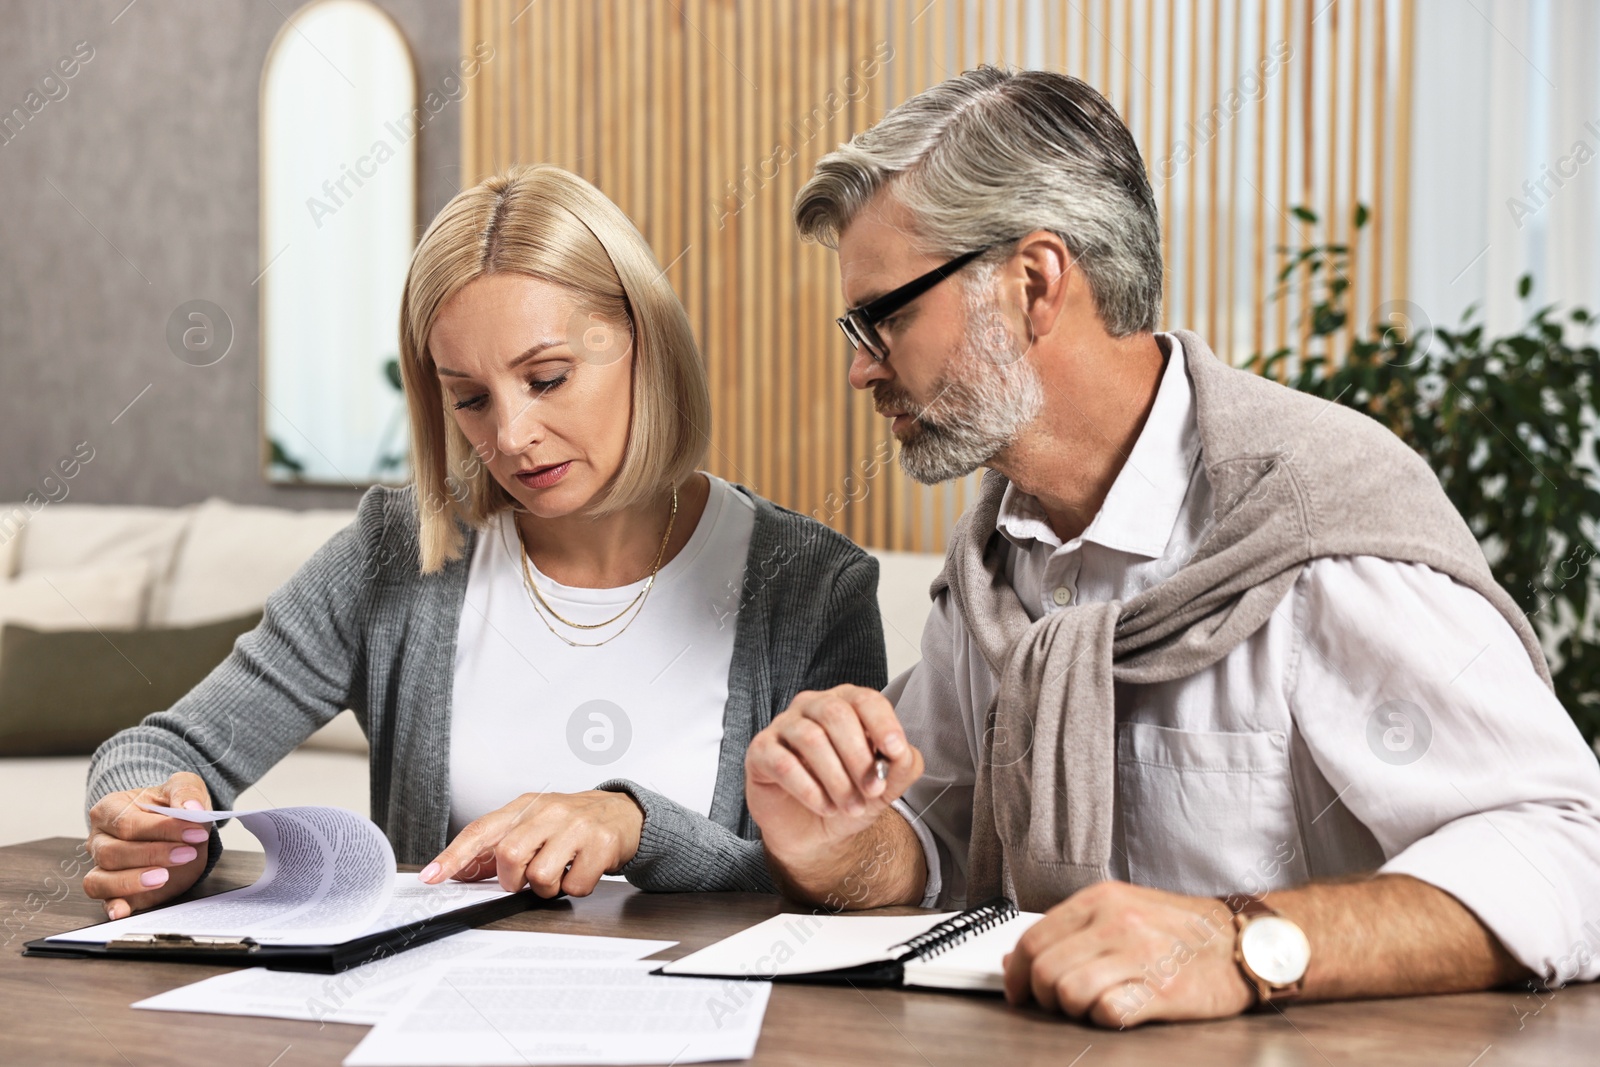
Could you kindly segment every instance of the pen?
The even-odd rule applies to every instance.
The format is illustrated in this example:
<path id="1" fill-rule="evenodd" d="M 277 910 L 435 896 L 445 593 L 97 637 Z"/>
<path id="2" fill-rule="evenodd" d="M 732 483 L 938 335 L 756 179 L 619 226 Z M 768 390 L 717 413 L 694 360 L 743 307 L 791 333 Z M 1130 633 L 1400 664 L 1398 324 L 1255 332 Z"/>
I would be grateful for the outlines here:
<path id="1" fill-rule="evenodd" d="M 882 782 L 886 780 L 889 760 L 885 755 L 875 750 L 874 753 L 874 764 L 877 781 Z"/>

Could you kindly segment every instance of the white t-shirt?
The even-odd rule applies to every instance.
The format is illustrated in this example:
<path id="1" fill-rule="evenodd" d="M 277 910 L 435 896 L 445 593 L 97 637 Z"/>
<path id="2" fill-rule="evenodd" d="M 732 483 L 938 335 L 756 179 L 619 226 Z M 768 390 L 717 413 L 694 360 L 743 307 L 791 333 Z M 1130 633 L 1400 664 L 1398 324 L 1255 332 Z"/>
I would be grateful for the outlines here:
<path id="1" fill-rule="evenodd" d="M 753 501 L 710 474 L 710 492 L 703 514 L 686 546 L 662 567 L 642 609 L 596 631 L 575 630 L 551 619 L 557 631 L 575 641 L 594 642 L 617 633 L 632 618 L 625 632 L 600 647 L 571 647 L 548 629 L 523 582 L 518 536 L 509 510 L 496 516 L 477 538 L 460 618 L 454 669 L 450 749 L 450 837 L 467 823 L 530 792 L 581 792 L 611 778 L 628 778 L 697 812 L 709 813 L 718 767 L 738 604 L 755 514 Z M 614 589 L 565 587 L 529 564 L 540 594 L 564 617 L 593 624 L 614 616 L 644 587 L 644 580 Z"/>

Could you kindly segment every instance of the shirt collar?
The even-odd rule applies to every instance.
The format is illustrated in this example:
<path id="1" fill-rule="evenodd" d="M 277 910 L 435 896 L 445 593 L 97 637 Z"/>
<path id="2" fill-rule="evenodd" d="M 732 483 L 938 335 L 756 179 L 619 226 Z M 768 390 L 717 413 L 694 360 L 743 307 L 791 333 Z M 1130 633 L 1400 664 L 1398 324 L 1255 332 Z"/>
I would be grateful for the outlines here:
<path id="1" fill-rule="evenodd" d="M 1168 354 L 1155 399 L 1146 423 L 1096 515 L 1079 539 L 1150 558 L 1159 558 L 1169 542 L 1185 498 L 1200 445 L 1191 384 L 1185 368 L 1185 351 L 1174 335 L 1162 333 L 1155 337 Z M 996 521 L 997 528 L 1020 548 L 1031 539 L 1056 548 L 1062 545 L 1037 499 L 1010 483 L 1004 492 Z"/>

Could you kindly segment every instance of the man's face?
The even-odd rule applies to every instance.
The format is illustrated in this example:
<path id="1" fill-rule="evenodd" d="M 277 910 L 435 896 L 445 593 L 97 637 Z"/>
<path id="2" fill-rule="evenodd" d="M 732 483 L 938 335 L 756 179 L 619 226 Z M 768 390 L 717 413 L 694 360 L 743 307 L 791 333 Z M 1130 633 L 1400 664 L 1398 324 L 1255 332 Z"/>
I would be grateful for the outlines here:
<path id="1" fill-rule="evenodd" d="M 967 475 L 1013 443 L 1042 407 L 1043 395 L 1037 372 L 1025 357 L 1030 344 L 1018 335 L 1017 323 L 1027 319 L 1007 312 L 988 285 L 974 293 L 971 271 L 983 269 L 968 265 L 915 299 L 876 326 L 890 356 L 878 364 L 863 350 L 854 352 L 848 378 L 855 389 L 872 389 L 876 411 L 892 419 L 891 430 L 900 445 L 900 464 L 911 477 L 928 484 Z M 840 235 L 838 246 L 843 295 L 848 306 L 857 307 L 941 265 L 941 260 L 916 252 L 909 237 L 910 221 L 903 208 L 880 193 Z"/>

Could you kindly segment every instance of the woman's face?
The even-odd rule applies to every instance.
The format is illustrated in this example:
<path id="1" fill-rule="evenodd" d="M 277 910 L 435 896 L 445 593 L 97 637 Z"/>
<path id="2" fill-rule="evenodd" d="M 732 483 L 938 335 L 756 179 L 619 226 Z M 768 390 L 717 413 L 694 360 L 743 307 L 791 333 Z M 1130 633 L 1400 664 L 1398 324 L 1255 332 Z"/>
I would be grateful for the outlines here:
<path id="1" fill-rule="evenodd" d="M 631 343 L 628 331 L 589 315 L 570 290 L 518 273 L 496 273 L 476 278 L 448 301 L 438 315 L 427 343 L 438 372 L 446 407 L 493 477 L 532 514 L 548 519 L 581 511 L 619 469 L 625 449 L 631 418 Z"/>

